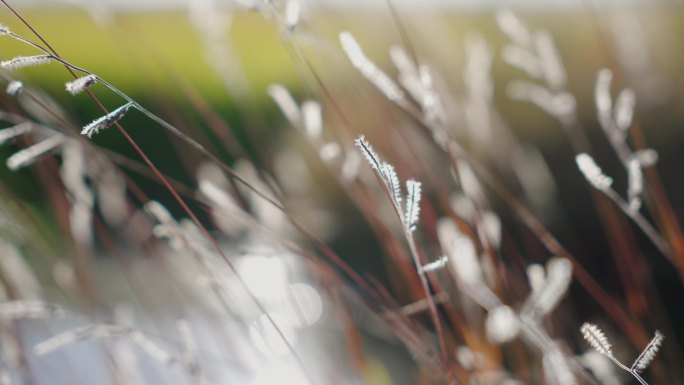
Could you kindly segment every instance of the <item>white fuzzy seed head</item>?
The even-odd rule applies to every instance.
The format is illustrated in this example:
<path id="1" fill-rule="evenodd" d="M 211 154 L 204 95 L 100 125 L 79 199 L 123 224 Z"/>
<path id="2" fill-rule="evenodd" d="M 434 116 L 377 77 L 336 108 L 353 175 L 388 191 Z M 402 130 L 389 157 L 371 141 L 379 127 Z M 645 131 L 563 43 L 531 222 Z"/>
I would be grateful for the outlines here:
<path id="1" fill-rule="evenodd" d="M 402 200 L 401 192 L 401 188 L 398 176 L 393 166 L 387 162 L 383 162 L 380 167 L 379 173 L 383 180 L 385 184 L 387 189 L 390 193 L 392 199 L 398 207 Z"/>
<path id="2" fill-rule="evenodd" d="M 267 92 L 278 106 L 283 114 L 290 124 L 297 126 L 301 119 L 299 107 L 290 93 L 287 88 L 279 84 L 273 84 L 268 87 Z"/>
<path id="3" fill-rule="evenodd" d="M 94 84 L 97 80 L 97 76 L 91 74 L 90 75 L 84 76 L 67 83 L 65 85 L 66 90 L 73 95 L 76 95 L 82 92 L 87 88 Z"/>
<path id="4" fill-rule="evenodd" d="M 647 368 L 650 363 L 652 362 L 659 350 L 662 344 L 664 337 L 659 331 L 656 331 L 654 336 L 638 357 L 634 362 L 632 366 L 632 369 L 637 372 L 640 372 Z"/>
<path id="5" fill-rule="evenodd" d="M 422 266 L 421 269 L 424 272 L 429 272 L 439 270 L 446 266 L 446 265 L 448 261 L 448 257 L 446 256 L 441 256 L 436 260 L 432 262 L 430 262 Z"/>
<path id="6" fill-rule="evenodd" d="M 338 144 L 334 142 L 330 142 L 323 145 L 319 150 L 319 156 L 324 163 L 329 163 L 337 159 L 342 153 L 342 149 Z"/>
<path id="7" fill-rule="evenodd" d="M 379 158 L 369 143 L 365 138 L 365 136 L 361 135 L 355 139 L 355 144 L 359 149 L 373 169 L 380 172 L 381 163 Z"/>
<path id="8" fill-rule="evenodd" d="M 295 29 L 298 24 L 299 24 L 301 16 L 301 5 L 298 0 L 291 0 L 287 2 L 285 10 L 285 15 L 284 20 L 286 28 L 291 31 Z"/>
<path id="9" fill-rule="evenodd" d="M 526 271 L 530 287 L 533 293 L 533 294 L 538 293 L 541 291 L 545 284 L 546 278 L 546 274 L 545 270 L 543 266 L 539 264 L 532 264 L 527 267 Z"/>
<path id="10" fill-rule="evenodd" d="M 443 218 L 438 221 L 437 230 L 440 246 L 449 259 L 449 264 L 460 285 L 469 286 L 482 282 L 482 273 L 476 248 L 471 239 L 460 231 L 457 225 L 450 218 Z"/>
<path id="11" fill-rule="evenodd" d="M 594 188 L 603 191 L 607 190 L 611 187 L 613 180 L 604 174 L 600 168 L 595 162 L 592 157 L 584 153 L 576 155 L 576 162 L 578 167 L 585 177 Z"/>
<path id="12" fill-rule="evenodd" d="M 81 135 L 85 135 L 91 138 L 93 134 L 96 134 L 100 131 L 109 127 L 123 117 L 126 113 L 133 105 L 133 104 L 129 102 L 106 115 L 99 118 L 84 127 L 81 132 Z"/>
<path id="13" fill-rule="evenodd" d="M 583 335 L 584 339 L 598 352 L 607 356 L 612 357 L 613 355 L 610 343 L 603 332 L 600 328 L 594 324 L 588 323 L 584 323 L 581 327 L 580 331 Z"/>
<path id="14" fill-rule="evenodd" d="M 527 47 L 531 46 L 531 42 L 532 40 L 530 32 L 521 19 L 517 17 L 514 13 L 508 10 L 504 10 L 496 13 L 496 21 L 499 27 L 515 44 L 523 47 Z"/>
<path id="15" fill-rule="evenodd" d="M 408 192 L 407 196 L 405 218 L 406 224 L 411 232 L 414 230 L 417 223 L 418 223 L 420 210 L 421 192 L 421 182 L 416 181 L 411 179 L 406 182 L 406 187 Z"/>
<path id="16" fill-rule="evenodd" d="M 358 43 L 353 36 L 346 31 L 339 34 L 339 39 L 343 49 L 354 67 L 370 82 L 390 100 L 399 103 L 405 102 L 403 92 L 397 84 L 385 73 L 379 68 L 366 56 Z"/>
<path id="17" fill-rule="evenodd" d="M 320 103 L 312 100 L 307 100 L 302 104 L 301 111 L 305 133 L 308 139 L 312 140 L 316 140 L 321 137 L 323 128 L 322 109 Z"/>
<path id="18" fill-rule="evenodd" d="M 658 154 L 655 150 L 651 149 L 645 149 L 641 150 L 634 152 L 634 157 L 638 159 L 642 167 L 649 167 L 655 165 L 658 159 Z"/>
<path id="19" fill-rule="evenodd" d="M 18 56 L 8 60 L 0 62 L 0 67 L 10 70 L 19 69 L 27 67 L 40 65 L 45 64 L 51 61 L 52 57 L 48 55 L 37 55 L 35 56 Z"/>
<path id="20" fill-rule="evenodd" d="M 34 127 L 32 123 L 28 122 L 24 122 L 16 125 L 12 127 L 0 130 L 0 144 L 3 144 L 8 141 L 17 137 L 28 133 L 33 131 Z"/>
<path id="21" fill-rule="evenodd" d="M 544 284 L 540 290 L 534 294 L 533 301 L 533 309 L 534 313 L 541 315 L 549 314 L 559 303 L 567 292 L 572 279 L 572 263 L 566 258 L 555 257 L 549 260 L 546 267 L 546 275 Z"/>
<path id="22" fill-rule="evenodd" d="M 500 305 L 489 311 L 485 324 L 486 328 L 486 332 L 489 340 L 495 343 L 505 343 L 516 337 L 520 329 L 520 323 L 514 311 L 509 307 L 504 305 Z"/>
<path id="23" fill-rule="evenodd" d="M 558 90 L 563 88 L 566 84 L 567 77 L 562 62 L 562 60 L 551 35 L 548 31 L 537 31 L 534 36 L 537 50 L 542 71 L 547 84 L 553 89 Z"/>
<path id="24" fill-rule="evenodd" d="M 635 212 L 639 210 L 641 206 L 641 194 L 643 191 L 643 174 L 641 165 L 638 159 L 633 157 L 627 162 L 628 182 L 628 191 L 629 207 L 631 211 Z"/>
<path id="25" fill-rule="evenodd" d="M 615 114 L 614 118 L 617 128 L 623 131 L 629 130 L 633 119 L 634 109 L 636 101 L 636 93 L 631 89 L 624 89 L 619 94 L 615 103 Z"/>
<path id="26" fill-rule="evenodd" d="M 598 74 L 595 86 L 595 102 L 599 115 L 610 115 L 612 108 L 612 100 L 610 90 L 613 74 L 609 69 L 602 69 Z"/>
<path id="27" fill-rule="evenodd" d="M 7 166 L 10 170 L 15 171 L 20 168 L 31 164 L 43 155 L 55 149 L 64 142 L 64 138 L 60 133 L 51 137 L 18 152 L 9 157 L 6 162 Z"/>
<path id="28" fill-rule="evenodd" d="M 19 94 L 23 89 L 23 83 L 20 81 L 15 80 L 13 81 L 12 81 L 8 84 L 6 89 L 6 93 L 11 96 L 15 96 Z"/>

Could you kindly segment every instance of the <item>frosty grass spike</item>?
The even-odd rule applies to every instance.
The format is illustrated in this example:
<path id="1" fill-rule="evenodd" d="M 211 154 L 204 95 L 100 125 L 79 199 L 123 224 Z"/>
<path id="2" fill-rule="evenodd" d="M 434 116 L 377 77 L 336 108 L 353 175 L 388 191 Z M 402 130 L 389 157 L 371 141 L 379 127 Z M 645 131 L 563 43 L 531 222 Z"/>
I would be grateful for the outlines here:
<path id="1" fill-rule="evenodd" d="M 8 168 L 13 171 L 30 164 L 44 154 L 54 149 L 63 143 L 65 137 L 60 134 L 58 134 L 51 137 L 18 152 L 8 158 L 6 162 Z"/>
<path id="2" fill-rule="evenodd" d="M 298 24 L 299 24 L 301 16 L 301 6 L 298 0 L 291 0 L 287 2 L 285 12 L 285 25 L 287 29 L 291 31 L 295 29 Z"/>
<path id="3" fill-rule="evenodd" d="M 381 164 L 379 158 L 371 146 L 362 134 L 355 140 L 355 144 L 361 151 L 373 169 L 380 172 Z"/>
<path id="4" fill-rule="evenodd" d="M 566 258 L 556 257 L 549 260 L 546 267 L 546 277 L 544 286 L 538 291 L 534 297 L 533 308 L 535 313 L 543 315 L 549 314 L 558 304 L 566 293 L 572 280 L 572 263 Z"/>
<path id="5" fill-rule="evenodd" d="M 33 131 L 33 125 L 29 122 L 23 122 L 14 126 L 0 130 L 0 144 L 4 144 L 7 141 L 30 132 Z"/>
<path id="6" fill-rule="evenodd" d="M 411 179 L 406 182 L 407 191 L 408 191 L 406 206 L 406 211 L 405 216 L 406 224 L 410 231 L 413 231 L 419 219 L 420 208 L 421 192 L 421 183 L 417 181 Z"/>
<path id="7" fill-rule="evenodd" d="M 10 70 L 19 69 L 27 67 L 40 65 L 48 63 L 53 57 L 49 55 L 37 55 L 35 56 L 18 56 L 8 60 L 0 62 L 0 67 Z"/>
<path id="8" fill-rule="evenodd" d="M 448 261 L 448 257 L 446 256 L 441 256 L 436 260 L 432 262 L 430 262 L 422 266 L 422 271 L 425 272 L 435 271 L 441 269 L 446 265 Z"/>
<path id="9" fill-rule="evenodd" d="M 651 362 L 655 357 L 659 350 L 664 337 L 659 331 L 655 331 L 655 335 L 649 343 L 640 354 L 634 362 L 631 369 L 638 373 L 644 370 Z"/>
<path id="10" fill-rule="evenodd" d="M 617 128 L 623 131 L 629 130 L 633 119 L 634 109 L 636 101 L 636 97 L 635 92 L 631 89 L 628 88 L 621 91 L 617 98 L 615 105 L 614 118 Z"/>
<path id="11" fill-rule="evenodd" d="M 602 330 L 595 325 L 590 323 L 584 323 L 580 330 L 584 338 L 596 351 L 609 357 L 613 356 L 611 345 Z"/>
<path id="12" fill-rule="evenodd" d="M 287 88 L 279 84 L 273 84 L 268 87 L 267 92 L 278 106 L 285 117 L 291 125 L 298 125 L 301 119 L 301 116 L 299 108 L 292 96 L 289 92 Z"/>
<path id="13" fill-rule="evenodd" d="M 514 311 L 509 306 L 503 305 L 499 305 L 490 310 L 489 310 L 485 325 L 486 333 L 489 340 L 495 343 L 504 343 L 509 341 L 516 337 L 520 329 L 520 323 Z"/>
<path id="14" fill-rule="evenodd" d="M 305 133 L 308 139 L 312 140 L 316 140 L 320 138 L 323 130 L 322 111 L 321 105 L 317 102 L 312 100 L 307 100 L 302 104 L 301 111 Z"/>
<path id="15" fill-rule="evenodd" d="M 613 183 L 612 178 L 606 176 L 595 162 L 592 157 L 585 153 L 581 153 L 576 156 L 576 162 L 579 169 L 594 188 L 604 191 L 609 189 Z"/>
<path id="16" fill-rule="evenodd" d="M 15 80 L 13 81 L 12 81 L 8 84 L 6 89 L 6 93 L 11 96 L 15 96 L 19 94 L 23 89 L 23 83 L 20 81 Z"/>
<path id="17" fill-rule="evenodd" d="M 401 194 L 401 189 L 399 179 L 393 166 L 388 163 L 383 162 L 380 167 L 380 173 L 392 195 L 392 198 L 396 205 L 400 204 L 402 199 Z"/>
<path id="18" fill-rule="evenodd" d="M 403 102 L 404 97 L 404 93 L 394 81 L 371 61 L 363 52 L 357 41 L 349 32 L 346 31 L 339 34 L 339 39 L 343 49 L 354 67 L 361 72 L 364 76 L 369 81 L 391 101 L 399 102 Z"/>
<path id="19" fill-rule="evenodd" d="M 81 132 L 81 135 L 85 135 L 91 138 L 93 134 L 97 133 L 101 130 L 105 129 L 109 127 L 124 116 L 127 111 L 133 106 L 133 102 L 129 102 L 106 115 L 99 118 L 89 124 L 85 126 Z"/>
<path id="20" fill-rule="evenodd" d="M 530 47 L 532 39 L 529 31 L 525 24 L 512 12 L 508 10 L 503 10 L 496 13 L 496 21 L 500 29 L 517 45 L 524 47 Z"/>
<path id="21" fill-rule="evenodd" d="M 76 95 L 82 92 L 87 88 L 94 84 L 97 80 L 96 76 L 92 74 L 84 76 L 67 83 L 65 85 L 66 90 L 73 95 Z"/>

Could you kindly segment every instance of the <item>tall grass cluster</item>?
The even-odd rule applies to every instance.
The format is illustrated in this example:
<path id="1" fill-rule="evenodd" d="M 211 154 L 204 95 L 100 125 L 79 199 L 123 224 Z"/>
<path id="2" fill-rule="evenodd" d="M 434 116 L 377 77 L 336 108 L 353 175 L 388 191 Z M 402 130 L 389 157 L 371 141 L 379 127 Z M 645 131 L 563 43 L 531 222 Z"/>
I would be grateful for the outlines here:
<path id="1" fill-rule="evenodd" d="M 583 53 L 564 50 L 560 41 L 572 34 L 548 30 L 537 14 L 500 9 L 471 13 L 488 32 L 469 31 L 456 42 L 446 33 L 455 19 L 382 2 L 375 27 L 394 42 L 383 46 L 349 20 L 299 0 L 239 2 L 229 8 L 213 0 L 191 2 L 187 12 L 207 73 L 223 91 L 219 101 L 211 100 L 125 16 L 91 4 L 85 10 L 109 32 L 139 38 L 156 73 L 171 80 L 162 87 L 151 78 L 138 87 L 148 96 L 132 96 L 125 87 L 66 57 L 29 13 L 4 0 L 0 43 L 21 53 L 7 57 L 0 49 L 0 73 L 6 92 L 0 99 L 0 143 L 6 156 L 0 195 L 0 384 L 374 384 L 677 384 L 683 382 L 681 312 L 684 242 L 676 200 L 666 187 L 677 186 L 659 176 L 660 160 L 672 156 L 659 152 L 658 127 L 642 127 L 639 115 L 678 99 L 650 55 L 649 34 L 636 9 L 617 9 L 621 17 L 601 18 L 614 10 L 594 9 L 585 12 L 605 53 L 604 63 L 581 73 L 572 73 Z M 301 82 L 278 81 L 263 89 L 253 87 L 229 35 L 231 20 L 245 14 L 258 15 L 280 39 Z M 562 150 L 550 155 L 522 133 L 526 125 L 541 126 Z M 61 92 L 31 76 L 48 67 L 60 69 Z M 594 234 L 573 236 L 573 217 Z M 130 55 L 126 48 L 103 47 L 112 57 Z M 266 99 L 266 108 L 249 105 Z"/>

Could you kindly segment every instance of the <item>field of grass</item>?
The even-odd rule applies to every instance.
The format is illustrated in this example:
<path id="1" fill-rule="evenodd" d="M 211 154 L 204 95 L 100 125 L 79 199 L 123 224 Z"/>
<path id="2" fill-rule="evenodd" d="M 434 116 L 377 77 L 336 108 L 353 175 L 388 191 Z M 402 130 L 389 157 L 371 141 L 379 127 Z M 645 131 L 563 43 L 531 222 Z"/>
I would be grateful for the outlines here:
<path id="1" fill-rule="evenodd" d="M 549 384 L 682 383 L 682 373 L 684 244 L 680 223 L 684 217 L 684 131 L 684 51 L 677 39 L 684 31 L 682 8 L 667 5 L 618 9 L 520 11 L 516 16 L 490 11 L 443 12 L 387 9 L 333 11 L 305 7 L 296 27 L 286 26 L 287 1 L 276 1 L 259 11 L 238 11 L 211 28 L 212 15 L 199 13 L 200 26 L 181 11 L 108 14 L 98 22 L 79 8 L 19 11 L 65 61 L 99 76 L 89 90 L 72 96 L 63 89 L 72 78 L 55 56 L 49 64 L 2 71 L 3 84 L 20 79 L 24 87 L 18 95 L 0 95 L 4 132 L 28 123 L 34 131 L 2 143 L 0 158 L 10 166 L 20 151 L 56 137 L 60 144 L 18 170 L 0 167 L 0 385 L 95 383 L 130 384 L 190 383 L 195 384 Z M 10 36 L 0 36 L 0 60 L 41 53 Z M 3 7 L 0 22 L 16 34 L 45 46 L 24 24 Z M 96 101 L 111 111 L 129 102 L 126 114 L 107 118 L 91 138 L 78 133 L 103 114 Z M 598 323 L 614 346 L 608 349 L 600 331 L 584 322 Z M 646 345 L 638 370 L 628 367 Z"/>

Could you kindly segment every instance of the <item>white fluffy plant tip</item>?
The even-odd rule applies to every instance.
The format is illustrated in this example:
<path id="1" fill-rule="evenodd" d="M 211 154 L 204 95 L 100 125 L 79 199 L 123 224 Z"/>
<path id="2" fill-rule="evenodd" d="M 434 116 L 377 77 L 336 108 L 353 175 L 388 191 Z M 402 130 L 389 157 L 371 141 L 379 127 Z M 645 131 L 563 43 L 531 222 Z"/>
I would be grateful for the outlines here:
<path id="1" fill-rule="evenodd" d="M 504 343 L 510 341 L 518 335 L 520 328 L 520 322 L 514 311 L 509 307 L 505 305 L 499 305 L 489 311 L 485 324 L 487 336 L 489 340 L 495 343 Z"/>
<path id="2" fill-rule="evenodd" d="M 299 107 L 290 93 L 284 85 L 277 84 L 273 84 L 269 86 L 267 91 L 269 95 L 274 101 L 290 124 L 297 126 L 301 120 Z"/>
<path id="3" fill-rule="evenodd" d="M 522 101 L 528 101 L 544 111 L 556 119 L 565 120 L 573 119 L 568 115 L 571 115 L 576 106 L 576 102 L 573 96 L 567 92 L 561 92 L 553 93 L 548 89 L 535 83 L 524 81 L 514 81 L 509 83 L 506 89 L 508 94 L 512 99 Z"/>
<path id="4" fill-rule="evenodd" d="M 12 127 L 0 130 L 0 144 L 4 144 L 6 142 L 14 138 L 28 133 L 33 131 L 33 125 L 29 122 L 23 122 Z"/>
<path id="5" fill-rule="evenodd" d="M 612 80 L 612 72 L 608 69 L 603 69 L 598 72 L 595 88 L 595 101 L 598 113 L 608 115 L 612 112 L 612 99 L 610 91 L 610 87 Z"/>
<path id="6" fill-rule="evenodd" d="M 101 130 L 105 129 L 109 127 L 122 118 L 131 107 L 133 107 L 133 103 L 129 102 L 106 115 L 99 118 L 84 127 L 81 132 L 81 135 L 85 135 L 91 138 L 93 134 L 97 133 Z"/>
<path id="7" fill-rule="evenodd" d="M 79 78 L 65 84 L 66 90 L 73 95 L 76 95 L 82 92 L 87 88 L 96 83 L 97 79 L 95 75 L 91 74 Z"/>
<path id="8" fill-rule="evenodd" d="M 311 140 L 316 140 L 321 137 L 323 128 L 322 111 L 321 105 L 317 101 L 307 100 L 302 105 L 301 111 L 303 118 L 303 124 L 307 138 Z"/>
<path id="9" fill-rule="evenodd" d="M 503 60 L 510 65 L 524 72 L 529 76 L 535 78 L 539 78 L 543 76 L 543 70 L 542 65 L 534 54 L 525 49 L 515 45 L 509 45 L 504 47 L 501 53 Z"/>
<path id="10" fill-rule="evenodd" d="M 594 350 L 609 357 L 613 357 L 612 349 L 611 345 L 607 338 L 603 332 L 600 328 L 594 324 L 589 323 L 585 323 L 581 326 L 580 330 L 584 338 Z"/>
<path id="11" fill-rule="evenodd" d="M 455 212 L 457 216 L 470 223 L 472 223 L 474 216 L 476 212 L 476 208 L 472 199 L 460 193 L 456 192 L 449 197 L 449 202 L 451 209 Z"/>
<path id="12" fill-rule="evenodd" d="M 553 258 L 547 263 L 546 270 L 546 278 L 544 286 L 533 296 L 533 308 L 535 313 L 543 315 L 549 314 L 558 304 L 567 292 L 572 279 L 572 264 L 567 258 Z"/>
<path id="13" fill-rule="evenodd" d="M 462 189 L 465 195 L 475 203 L 481 204 L 486 201 L 484 191 L 479 181 L 477 176 L 471 166 L 465 162 L 461 161 L 457 163 L 458 175 Z"/>
<path id="14" fill-rule="evenodd" d="M 365 138 L 365 136 L 361 135 L 355 139 L 355 144 L 359 149 L 373 169 L 379 172 L 381 171 L 381 167 L 382 165 L 380 159 L 373 149 L 369 142 Z"/>
<path id="15" fill-rule="evenodd" d="M 531 289 L 533 293 L 539 293 L 544 286 L 546 279 L 545 274 L 545 270 L 543 266 L 539 264 L 532 264 L 527 267 L 526 272 L 529 284 Z"/>
<path id="16" fill-rule="evenodd" d="M 662 344 L 664 337 L 659 331 L 656 331 L 654 336 L 649 343 L 643 350 L 634 362 L 631 369 L 638 373 L 646 369 L 653 360 L 657 354 Z"/>
<path id="17" fill-rule="evenodd" d="M 619 94 L 615 103 L 614 118 L 617 128 L 623 131 L 627 131 L 631 126 L 633 118 L 635 103 L 636 105 L 636 97 L 635 92 L 631 89 L 624 89 Z"/>
<path id="18" fill-rule="evenodd" d="M 546 31 L 539 31 L 534 34 L 535 45 L 539 58 L 544 78 L 551 88 L 558 90 L 564 87 L 566 83 L 566 75 L 560 55 L 557 50 L 556 46 L 550 33 Z"/>
<path id="19" fill-rule="evenodd" d="M 230 193 L 228 181 L 219 167 L 212 163 L 204 163 L 198 170 L 197 175 L 199 191 L 211 201 L 212 211 L 212 215 L 218 227 L 227 234 L 231 235 L 235 235 L 243 229 L 248 218 L 234 198 Z"/>
<path id="20" fill-rule="evenodd" d="M 45 64 L 51 61 L 52 57 L 48 55 L 37 55 L 35 56 L 18 56 L 8 60 L 0 62 L 0 67 L 10 70 L 19 69 L 27 67 L 40 65 Z"/>
<path id="21" fill-rule="evenodd" d="M 342 148 L 337 143 L 331 142 L 322 146 L 319 150 L 319 156 L 324 163 L 329 163 L 337 159 L 342 153 Z"/>
<path id="22" fill-rule="evenodd" d="M 399 70 L 400 77 L 405 77 L 417 81 L 418 75 L 418 71 L 416 65 L 405 50 L 404 48 L 398 45 L 390 47 L 390 57 L 395 66 Z M 406 84 L 401 84 L 404 85 L 406 88 Z"/>
<path id="23" fill-rule="evenodd" d="M 396 45 L 390 48 L 390 57 L 398 71 L 398 80 L 402 87 L 407 90 L 414 99 L 418 101 L 422 99 L 424 92 L 424 88 L 420 78 L 419 71 L 416 64 L 403 47 Z"/>
<path id="24" fill-rule="evenodd" d="M 389 163 L 383 162 L 381 165 L 379 172 L 385 183 L 388 190 L 391 194 L 391 197 L 396 205 L 399 206 L 402 200 L 401 192 L 401 188 L 398 176 L 393 166 Z"/>
<path id="25" fill-rule="evenodd" d="M 647 149 L 643 150 L 640 150 L 633 153 L 633 156 L 638 159 L 642 167 L 647 167 L 655 165 L 658 159 L 658 154 L 655 150 L 651 149 Z"/>
<path id="26" fill-rule="evenodd" d="M 354 67 L 362 73 L 365 78 L 369 81 L 389 99 L 396 102 L 404 103 L 404 94 L 398 85 L 386 74 L 375 65 L 372 61 L 368 59 L 355 39 L 349 32 L 346 31 L 339 34 L 339 39 L 343 49 Z"/>
<path id="27" fill-rule="evenodd" d="M 298 24 L 299 24 L 301 16 L 301 4 L 296 0 L 291 0 L 286 3 L 285 11 L 284 20 L 286 28 L 291 31 L 295 29 Z"/>
<path id="28" fill-rule="evenodd" d="M 502 10 L 495 13 L 496 21 L 500 29 L 516 44 L 525 47 L 531 47 L 531 35 L 528 29 L 521 20 L 512 12 L 508 10 Z"/>
<path id="29" fill-rule="evenodd" d="M 629 206 L 630 210 L 634 212 L 639 210 L 641 207 L 641 200 L 640 196 L 643 191 L 643 177 L 642 166 L 637 158 L 632 158 L 627 162 L 628 182 L 628 192 Z"/>
<path id="30" fill-rule="evenodd" d="M 6 93 L 11 96 L 15 96 L 19 94 L 23 89 L 23 84 L 21 81 L 13 80 L 7 85 L 6 89 Z"/>
<path id="31" fill-rule="evenodd" d="M 426 264 L 421 267 L 422 271 L 425 272 L 430 272 L 439 270 L 446 266 L 448 262 L 448 257 L 444 256 L 441 256 L 436 260 L 432 262 Z"/>
<path id="32" fill-rule="evenodd" d="M 158 202 L 154 201 L 148 201 L 144 206 L 144 210 L 150 215 L 158 220 L 160 223 L 168 225 L 169 224 L 176 224 L 174 219 L 169 212 L 163 205 Z"/>
<path id="33" fill-rule="evenodd" d="M 613 180 L 602 172 L 601 168 L 597 165 L 592 157 L 585 153 L 581 153 L 576 156 L 576 162 L 579 169 L 590 184 L 595 188 L 602 191 L 606 191 L 611 187 Z"/>
<path id="34" fill-rule="evenodd" d="M 55 149 L 63 143 L 64 137 L 60 133 L 16 153 L 9 157 L 6 162 L 8 169 L 15 171 L 34 162 L 43 155 Z"/>
<path id="35" fill-rule="evenodd" d="M 501 221 L 498 216 L 494 213 L 490 211 L 487 211 L 482 213 L 480 226 L 482 231 L 491 245 L 499 249 L 501 242 L 502 232 L 502 228 Z"/>
<path id="36" fill-rule="evenodd" d="M 477 255 L 477 251 L 471 239 L 461 232 L 459 230 L 456 224 L 449 218 L 443 218 L 438 221 L 437 230 L 440 246 L 449 259 L 449 265 L 460 284 L 467 285 L 475 284 L 482 281 L 482 273 Z"/>
<path id="37" fill-rule="evenodd" d="M 409 180 L 406 182 L 407 194 L 405 218 L 406 225 L 410 231 L 414 231 L 419 219 L 421 195 L 422 194 L 421 187 L 421 182 L 413 180 Z"/>

